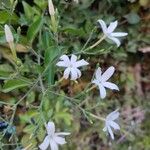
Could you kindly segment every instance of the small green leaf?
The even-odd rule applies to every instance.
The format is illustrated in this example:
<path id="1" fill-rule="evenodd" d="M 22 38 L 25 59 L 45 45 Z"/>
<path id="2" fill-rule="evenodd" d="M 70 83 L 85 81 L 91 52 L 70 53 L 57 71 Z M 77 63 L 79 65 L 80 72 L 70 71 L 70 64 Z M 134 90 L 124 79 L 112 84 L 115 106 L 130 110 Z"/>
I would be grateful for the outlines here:
<path id="1" fill-rule="evenodd" d="M 31 18 L 33 15 L 32 11 L 33 12 L 32 8 L 29 4 L 24 1 L 22 2 L 25 14 L 25 15 L 28 19 L 32 19 Z"/>
<path id="2" fill-rule="evenodd" d="M 47 49 L 46 48 L 45 54 L 45 58 L 44 56 L 45 60 L 45 67 L 47 67 L 47 64 L 49 66 L 46 73 L 46 77 L 48 81 L 49 85 L 50 85 L 54 84 L 54 80 L 55 70 L 55 66 L 56 66 L 54 62 L 53 62 L 57 55 L 58 57 L 60 55 L 60 51 L 61 49 L 55 46 L 52 46 L 50 47 Z"/>
<path id="3" fill-rule="evenodd" d="M 31 24 L 27 32 L 27 37 L 29 42 L 32 43 L 35 37 L 39 31 L 43 23 L 43 21 L 42 17 L 40 17 L 38 16 L 35 21 Z"/>
<path id="4" fill-rule="evenodd" d="M 12 21 L 16 21 L 18 17 L 13 13 L 14 14 L 10 14 L 8 11 L 2 10 L 4 11 L 0 11 L 0 24 L 5 24 L 10 18 L 11 20 Z"/>
<path id="5" fill-rule="evenodd" d="M 10 72 L 7 72 L 0 70 L 0 79 L 3 80 L 10 78 Z"/>
<path id="6" fill-rule="evenodd" d="M 5 92 L 6 93 L 19 88 L 24 87 L 31 85 L 30 81 L 26 80 L 16 79 L 12 79 L 14 80 L 9 80 L 4 84 L 3 88 L 3 92 Z"/>

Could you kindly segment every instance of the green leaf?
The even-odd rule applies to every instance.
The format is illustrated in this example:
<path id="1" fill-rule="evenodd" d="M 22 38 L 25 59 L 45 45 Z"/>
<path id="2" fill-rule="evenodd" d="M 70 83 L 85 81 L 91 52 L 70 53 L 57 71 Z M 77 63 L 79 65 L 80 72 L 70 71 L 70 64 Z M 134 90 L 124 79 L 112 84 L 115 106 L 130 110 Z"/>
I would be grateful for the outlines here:
<path id="1" fill-rule="evenodd" d="M 7 72 L 0 70 L 0 79 L 3 80 L 10 78 L 10 74 L 12 73 L 8 72 Z"/>
<path id="2" fill-rule="evenodd" d="M 65 33 L 76 36 L 78 35 L 79 36 L 85 36 L 86 34 L 84 30 L 82 29 L 84 28 L 78 28 L 71 26 L 73 27 L 67 27 L 63 29 L 62 29 Z"/>
<path id="3" fill-rule="evenodd" d="M 39 31 L 43 23 L 43 21 L 42 17 L 40 17 L 38 16 L 35 21 L 31 24 L 27 32 L 27 37 L 29 42 L 32 43 L 35 38 L 35 37 Z"/>
<path id="4" fill-rule="evenodd" d="M 25 14 L 25 16 L 29 19 L 31 19 L 33 15 L 33 11 L 31 6 L 27 3 L 24 1 L 22 2 Z"/>
<path id="5" fill-rule="evenodd" d="M 31 82 L 28 80 L 22 79 L 24 80 L 18 79 L 12 79 L 14 80 L 9 80 L 4 84 L 3 88 L 3 92 L 5 92 L 6 93 L 19 88 L 24 87 L 31 85 Z"/>
<path id="6" fill-rule="evenodd" d="M 38 6 L 43 10 L 46 8 L 47 4 L 48 3 L 44 0 L 39 0 L 41 1 L 37 0 L 34 0 L 34 3 Z"/>
<path id="7" fill-rule="evenodd" d="M 136 24 L 140 22 L 140 18 L 138 14 L 134 12 L 132 12 L 125 16 L 126 20 L 127 18 L 128 23 L 132 24 Z"/>
<path id="8" fill-rule="evenodd" d="M 45 57 L 45 66 L 46 68 L 48 64 L 48 68 L 46 73 L 46 77 L 48 81 L 49 86 L 50 85 L 54 84 L 55 69 L 55 65 L 56 66 L 54 62 L 54 60 L 56 57 L 57 56 L 61 55 L 60 54 L 61 49 L 55 46 L 52 46 L 46 49 L 44 59 Z"/>
<path id="9" fill-rule="evenodd" d="M 11 14 L 7 11 L 3 10 L 4 11 L 0 11 L 0 24 L 4 24 L 10 19 L 12 20 L 10 21 L 15 21 L 19 18 L 14 14 L 15 13 Z"/>

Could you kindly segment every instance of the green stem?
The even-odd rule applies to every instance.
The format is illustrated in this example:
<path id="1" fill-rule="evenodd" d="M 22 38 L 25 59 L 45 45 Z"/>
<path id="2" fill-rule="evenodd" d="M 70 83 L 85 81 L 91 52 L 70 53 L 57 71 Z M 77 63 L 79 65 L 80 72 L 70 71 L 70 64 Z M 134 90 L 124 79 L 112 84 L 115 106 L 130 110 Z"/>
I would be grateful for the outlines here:
<path id="1" fill-rule="evenodd" d="M 106 37 L 104 34 L 98 41 L 86 49 L 85 48 L 84 52 L 92 49 L 102 42 Z"/>

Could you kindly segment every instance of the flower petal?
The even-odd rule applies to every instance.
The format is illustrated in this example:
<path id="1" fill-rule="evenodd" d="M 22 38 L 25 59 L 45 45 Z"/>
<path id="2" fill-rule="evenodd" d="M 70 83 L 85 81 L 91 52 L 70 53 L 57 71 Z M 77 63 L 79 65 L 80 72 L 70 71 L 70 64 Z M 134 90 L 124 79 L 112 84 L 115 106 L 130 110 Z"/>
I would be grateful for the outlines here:
<path id="1" fill-rule="evenodd" d="M 53 136 L 55 132 L 55 124 L 52 122 L 48 122 L 48 124 L 46 126 L 47 131 L 48 135 L 49 135 Z"/>
<path id="2" fill-rule="evenodd" d="M 104 82 L 103 85 L 104 87 L 114 90 L 118 90 L 119 92 L 119 89 L 117 85 L 113 83 L 109 82 Z"/>
<path id="3" fill-rule="evenodd" d="M 114 128 L 116 130 L 120 130 L 120 126 L 116 123 L 114 121 L 110 121 L 110 126 Z"/>
<path id="4" fill-rule="evenodd" d="M 63 78 L 68 79 L 69 77 L 69 73 L 70 75 L 71 68 L 66 68 L 64 72 Z"/>
<path id="5" fill-rule="evenodd" d="M 54 134 L 57 136 L 61 136 L 70 135 L 70 133 L 68 132 L 59 132 Z"/>
<path id="6" fill-rule="evenodd" d="M 70 61 L 68 56 L 67 55 L 63 55 L 60 57 L 60 61 L 61 60 L 67 63 L 68 64 L 70 64 Z"/>
<path id="7" fill-rule="evenodd" d="M 54 139 L 56 143 L 61 145 L 66 144 L 65 138 L 63 138 L 58 136 L 54 136 Z"/>
<path id="8" fill-rule="evenodd" d="M 114 135 L 112 130 L 110 126 L 107 126 L 108 131 L 112 139 L 114 140 Z"/>
<path id="9" fill-rule="evenodd" d="M 74 66 L 75 64 L 75 67 L 79 67 L 88 65 L 89 63 L 83 59 L 81 60 L 80 60 L 76 62 L 75 62 Z"/>
<path id="10" fill-rule="evenodd" d="M 109 33 L 109 34 L 113 32 L 117 26 L 118 25 L 118 21 L 115 21 L 111 23 L 110 24 L 107 29 L 107 33 Z"/>
<path id="11" fill-rule="evenodd" d="M 120 40 L 114 37 L 110 36 L 107 37 L 110 39 L 115 43 L 116 43 L 116 44 L 118 48 L 121 44 Z"/>
<path id="12" fill-rule="evenodd" d="M 100 96 L 103 100 L 106 96 L 106 91 L 103 85 L 99 84 L 98 87 L 99 85 Z"/>
<path id="13" fill-rule="evenodd" d="M 98 67 L 98 69 L 96 71 L 95 76 L 97 80 L 101 81 L 101 78 L 102 72 L 100 67 Z"/>
<path id="14" fill-rule="evenodd" d="M 78 76 L 76 69 L 72 68 L 71 69 L 71 80 L 75 80 L 79 77 Z"/>
<path id="15" fill-rule="evenodd" d="M 100 19 L 100 20 L 97 21 L 100 23 L 103 33 L 106 34 L 107 32 L 107 27 L 104 21 Z"/>
<path id="16" fill-rule="evenodd" d="M 50 142 L 50 144 L 51 150 L 58 150 L 58 145 L 55 141 L 51 139 Z"/>
<path id="17" fill-rule="evenodd" d="M 92 83 L 97 85 L 98 87 L 100 83 L 97 79 L 96 80 L 95 78 L 92 82 Z"/>
<path id="18" fill-rule="evenodd" d="M 77 60 L 77 56 L 73 54 L 71 56 L 71 62 L 72 64 L 76 62 Z"/>
<path id="19" fill-rule="evenodd" d="M 101 81 L 104 82 L 108 80 L 113 74 L 115 70 L 116 69 L 112 66 L 110 67 L 103 73 L 101 77 Z"/>
<path id="20" fill-rule="evenodd" d="M 48 147 L 50 143 L 49 144 L 49 139 L 47 135 L 44 140 L 39 146 L 40 149 L 42 150 L 46 150 Z"/>
<path id="21" fill-rule="evenodd" d="M 80 70 L 76 68 L 76 71 L 77 73 L 79 79 L 81 76 L 82 75 Z"/>
<path id="22" fill-rule="evenodd" d="M 120 116 L 119 115 L 118 109 L 114 111 L 109 114 L 106 118 L 106 120 L 111 120 L 111 121 L 116 119 Z"/>
<path id="23" fill-rule="evenodd" d="M 129 35 L 127 34 L 129 33 L 121 32 L 114 32 L 110 34 L 112 37 L 121 37 Z"/>
<path id="24" fill-rule="evenodd" d="M 58 61 L 60 62 L 56 63 L 57 66 L 62 67 L 68 67 L 70 65 L 64 61 Z"/>

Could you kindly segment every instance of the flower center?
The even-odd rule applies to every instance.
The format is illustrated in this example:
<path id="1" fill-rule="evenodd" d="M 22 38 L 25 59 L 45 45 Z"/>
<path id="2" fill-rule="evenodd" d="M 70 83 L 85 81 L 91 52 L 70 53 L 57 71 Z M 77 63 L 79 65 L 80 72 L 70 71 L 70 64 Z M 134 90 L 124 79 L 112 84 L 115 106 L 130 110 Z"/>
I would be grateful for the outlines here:
<path id="1" fill-rule="evenodd" d="M 68 67 L 73 68 L 73 64 L 69 64 L 71 65 Z"/>

